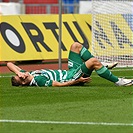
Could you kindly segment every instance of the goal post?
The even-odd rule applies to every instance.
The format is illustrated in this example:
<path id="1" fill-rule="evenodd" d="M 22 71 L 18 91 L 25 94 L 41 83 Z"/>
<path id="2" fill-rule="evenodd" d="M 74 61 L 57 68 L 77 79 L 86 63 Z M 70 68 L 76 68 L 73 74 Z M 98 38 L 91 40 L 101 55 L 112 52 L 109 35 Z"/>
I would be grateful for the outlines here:
<path id="1" fill-rule="evenodd" d="M 131 0 L 92 0 L 92 51 L 93 55 L 100 59 L 98 60 L 109 62 L 118 62 L 118 66 L 122 67 L 124 66 L 125 67 L 129 66 L 133 67 L 133 1 Z"/>

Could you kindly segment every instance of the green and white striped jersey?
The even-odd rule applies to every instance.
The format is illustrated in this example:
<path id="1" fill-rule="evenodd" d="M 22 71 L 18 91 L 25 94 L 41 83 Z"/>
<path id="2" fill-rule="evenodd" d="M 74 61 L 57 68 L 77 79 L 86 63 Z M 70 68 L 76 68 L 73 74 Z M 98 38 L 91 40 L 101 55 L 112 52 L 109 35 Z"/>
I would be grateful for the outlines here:
<path id="1" fill-rule="evenodd" d="M 34 77 L 30 83 L 30 86 L 41 86 L 39 87 L 44 86 L 52 86 L 53 79 L 55 81 L 61 82 L 65 82 L 71 80 L 73 80 L 79 77 L 81 74 L 82 73 L 80 69 L 77 76 L 77 71 L 74 70 L 76 69 L 64 70 L 55 70 L 47 69 L 49 70 L 41 69 L 41 70 L 31 71 L 30 74 L 34 76 Z"/>

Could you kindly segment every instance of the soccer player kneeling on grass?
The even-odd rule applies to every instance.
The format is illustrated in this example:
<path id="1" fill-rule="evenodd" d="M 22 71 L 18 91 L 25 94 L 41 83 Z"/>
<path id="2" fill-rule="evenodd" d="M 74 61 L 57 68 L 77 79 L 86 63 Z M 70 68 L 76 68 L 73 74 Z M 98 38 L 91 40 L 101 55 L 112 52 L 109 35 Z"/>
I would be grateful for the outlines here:
<path id="1" fill-rule="evenodd" d="M 10 71 L 14 72 L 16 75 L 11 78 L 12 84 L 14 86 L 39 86 L 67 86 L 76 85 L 80 83 L 83 84 L 91 81 L 91 79 L 90 77 L 93 70 L 101 77 L 110 81 L 114 83 L 118 86 L 128 86 L 133 85 L 133 83 L 132 79 L 129 79 L 119 78 L 111 73 L 108 68 L 104 66 L 101 62 L 90 53 L 84 46 L 77 42 L 76 42 L 71 45 L 71 46 L 68 59 L 68 70 L 53 70 L 49 69 L 49 70 L 44 69 L 27 72 L 23 70 L 14 64 L 10 62 L 7 63 L 7 67 L 8 67 Z"/>

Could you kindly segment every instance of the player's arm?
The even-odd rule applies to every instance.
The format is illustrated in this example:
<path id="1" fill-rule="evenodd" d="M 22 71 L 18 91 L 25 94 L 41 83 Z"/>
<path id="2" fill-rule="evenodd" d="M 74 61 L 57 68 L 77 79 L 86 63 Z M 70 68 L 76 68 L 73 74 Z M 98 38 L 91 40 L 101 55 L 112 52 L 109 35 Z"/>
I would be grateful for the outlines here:
<path id="1" fill-rule="evenodd" d="M 11 62 L 8 62 L 7 65 L 8 69 L 16 74 L 22 69 L 20 68 Z"/>
<path id="2" fill-rule="evenodd" d="M 91 78 L 89 77 L 85 78 L 81 77 L 79 79 L 75 80 L 73 80 L 61 83 L 56 81 L 53 81 L 52 86 L 58 87 L 69 86 L 74 85 L 81 82 L 86 83 L 87 82 L 91 82 Z"/>
<path id="3" fill-rule="evenodd" d="M 20 72 L 21 68 L 17 66 L 11 62 L 8 62 L 7 65 L 8 69 L 13 72 L 20 77 L 24 77 L 25 76 L 24 73 Z"/>

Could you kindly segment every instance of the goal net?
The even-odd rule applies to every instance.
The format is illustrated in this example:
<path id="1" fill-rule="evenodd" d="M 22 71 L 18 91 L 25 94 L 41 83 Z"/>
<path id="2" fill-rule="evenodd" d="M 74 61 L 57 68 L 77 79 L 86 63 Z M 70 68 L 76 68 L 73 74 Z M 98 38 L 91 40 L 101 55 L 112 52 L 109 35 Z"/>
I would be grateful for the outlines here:
<path id="1" fill-rule="evenodd" d="M 99 60 L 109 62 L 119 62 L 118 66 L 122 67 L 133 66 L 133 1 L 131 0 L 92 0 L 92 16 L 93 20 L 92 29 L 92 52 Z"/>

